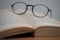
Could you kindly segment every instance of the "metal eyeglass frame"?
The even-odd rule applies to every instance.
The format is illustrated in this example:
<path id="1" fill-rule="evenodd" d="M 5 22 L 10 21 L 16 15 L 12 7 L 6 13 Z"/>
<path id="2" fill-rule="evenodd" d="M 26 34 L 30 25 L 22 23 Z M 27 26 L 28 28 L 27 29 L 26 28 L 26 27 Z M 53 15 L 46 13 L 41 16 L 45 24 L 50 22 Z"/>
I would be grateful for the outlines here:
<path id="1" fill-rule="evenodd" d="M 18 3 L 22 3 L 26 5 L 26 8 L 24 12 L 20 14 L 16 14 L 19 15 L 23 15 L 28 9 L 28 6 L 31 6 L 32 8 L 32 12 L 35 17 L 42 18 L 48 15 L 49 11 L 51 12 L 51 18 L 52 16 L 52 10 L 51 10 L 45 5 L 41 4 L 29 5 L 25 4 L 27 3 L 21 2 L 16 2 L 11 5 L 12 9 L 12 10 L 16 15 L 15 11 L 14 10 L 14 5 Z M 47 12 L 44 16 L 40 17 L 34 14 L 33 10 L 35 6 L 37 6 L 38 5 L 46 7 L 48 11 Z"/>

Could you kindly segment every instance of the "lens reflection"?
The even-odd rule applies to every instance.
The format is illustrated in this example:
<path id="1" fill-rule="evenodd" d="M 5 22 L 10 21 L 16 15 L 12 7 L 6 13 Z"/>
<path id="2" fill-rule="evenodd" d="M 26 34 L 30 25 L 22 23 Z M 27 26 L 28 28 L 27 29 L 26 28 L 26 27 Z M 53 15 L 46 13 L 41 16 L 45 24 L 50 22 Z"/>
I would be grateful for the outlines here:
<path id="1" fill-rule="evenodd" d="M 14 8 L 14 12 L 17 14 L 22 14 L 26 9 L 26 5 L 22 3 L 16 3 L 13 8 Z"/>
<path id="2" fill-rule="evenodd" d="M 40 5 L 36 5 L 33 10 L 33 11 L 36 16 L 42 17 L 46 15 L 48 10 L 45 6 Z"/>

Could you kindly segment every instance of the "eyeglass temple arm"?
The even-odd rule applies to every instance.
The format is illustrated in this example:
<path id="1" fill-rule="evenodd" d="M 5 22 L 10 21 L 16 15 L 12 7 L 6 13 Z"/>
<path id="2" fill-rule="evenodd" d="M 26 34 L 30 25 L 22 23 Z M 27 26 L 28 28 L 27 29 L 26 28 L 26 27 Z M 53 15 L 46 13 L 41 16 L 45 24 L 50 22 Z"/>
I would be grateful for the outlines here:
<path id="1" fill-rule="evenodd" d="M 51 14 L 51 19 L 52 17 L 52 10 L 49 10 Z"/>

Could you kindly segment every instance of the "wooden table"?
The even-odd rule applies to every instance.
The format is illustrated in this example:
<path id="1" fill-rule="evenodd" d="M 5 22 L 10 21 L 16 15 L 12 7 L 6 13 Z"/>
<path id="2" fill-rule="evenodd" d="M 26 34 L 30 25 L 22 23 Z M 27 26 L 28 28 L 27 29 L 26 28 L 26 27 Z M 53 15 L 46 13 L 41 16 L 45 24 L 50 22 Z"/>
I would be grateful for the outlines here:
<path id="1" fill-rule="evenodd" d="M 5 40 L 60 40 L 60 37 L 41 37 L 37 38 L 19 38 L 7 39 Z"/>

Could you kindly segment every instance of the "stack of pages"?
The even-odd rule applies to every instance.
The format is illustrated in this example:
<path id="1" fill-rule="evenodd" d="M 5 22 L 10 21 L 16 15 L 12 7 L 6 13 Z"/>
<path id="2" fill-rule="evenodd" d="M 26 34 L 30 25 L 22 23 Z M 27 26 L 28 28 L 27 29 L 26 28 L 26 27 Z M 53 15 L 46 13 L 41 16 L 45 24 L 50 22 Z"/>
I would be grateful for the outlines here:
<path id="1" fill-rule="evenodd" d="M 48 30 L 54 29 L 55 30 L 55 29 L 59 29 L 60 28 L 60 22 L 57 21 L 53 19 L 53 17 L 51 18 L 46 16 L 46 17 L 43 18 L 38 18 L 34 16 L 31 11 L 26 12 L 24 15 L 17 15 L 12 12 L 11 9 L 0 9 L 0 38 L 8 37 L 9 36 L 10 37 L 10 36 L 12 37 L 11 35 L 21 34 L 20 37 L 23 37 L 23 36 L 25 37 L 26 35 L 28 37 L 28 33 L 30 37 L 32 36 L 33 37 L 33 35 L 36 36 L 39 34 L 39 31 L 36 31 L 38 29 L 40 28 L 42 30 L 42 28 L 46 28 L 45 30 L 47 29 Z M 25 36 L 24 36 L 24 33 L 27 33 L 27 35 L 25 34 Z M 54 28 L 54 27 L 56 27 Z M 51 28 L 49 29 L 49 28 Z M 35 34 L 37 34 L 35 35 Z M 35 31 L 36 31 L 36 32 Z M 53 31 L 52 31 L 53 32 Z M 41 34 L 42 34 L 42 33 Z M 42 36 L 42 35 L 41 35 Z M 45 36 L 46 36 L 46 35 Z"/>

